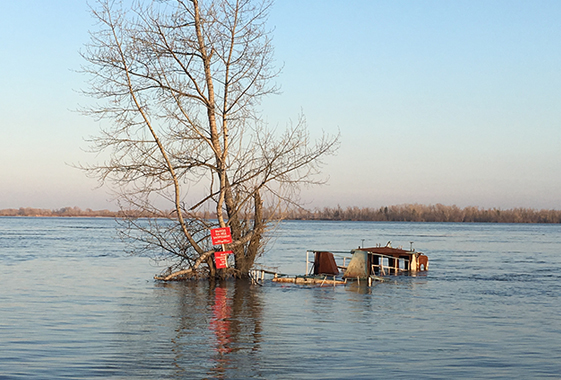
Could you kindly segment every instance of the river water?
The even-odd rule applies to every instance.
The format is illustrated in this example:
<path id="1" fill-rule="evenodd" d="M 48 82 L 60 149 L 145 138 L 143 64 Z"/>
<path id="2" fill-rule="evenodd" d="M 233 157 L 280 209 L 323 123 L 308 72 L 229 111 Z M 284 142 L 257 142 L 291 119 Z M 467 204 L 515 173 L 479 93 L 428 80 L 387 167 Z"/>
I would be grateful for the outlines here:
<path id="1" fill-rule="evenodd" d="M 328 379 L 351 378 L 356 379 L 561 378 L 561 225 L 340 222 L 284 222 L 273 235 L 268 250 L 259 262 L 289 274 L 303 274 L 306 249 L 344 250 L 392 241 L 393 246 L 413 247 L 429 255 L 430 271 L 417 276 L 400 276 L 372 286 L 305 287 L 267 282 L 261 287 L 242 282 L 227 282 L 213 287 L 206 282 L 161 284 L 151 279 L 160 270 L 146 258 L 128 256 L 117 237 L 112 219 L 78 218 L 0 218 L 0 379 L 121 378 L 144 379 Z"/>

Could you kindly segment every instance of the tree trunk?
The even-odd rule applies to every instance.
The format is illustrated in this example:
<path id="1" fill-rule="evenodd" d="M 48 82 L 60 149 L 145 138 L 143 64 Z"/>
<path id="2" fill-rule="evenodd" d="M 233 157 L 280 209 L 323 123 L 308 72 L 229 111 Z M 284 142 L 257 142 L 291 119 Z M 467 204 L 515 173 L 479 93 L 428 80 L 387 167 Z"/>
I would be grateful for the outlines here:
<path id="1" fill-rule="evenodd" d="M 238 268 L 243 275 L 247 275 L 260 251 L 261 245 L 262 235 L 264 231 L 264 224 L 262 212 L 263 204 L 259 191 L 256 191 L 254 195 L 254 208 L 255 206 L 253 224 L 253 235 L 244 254 L 243 260 L 239 268 Z"/>

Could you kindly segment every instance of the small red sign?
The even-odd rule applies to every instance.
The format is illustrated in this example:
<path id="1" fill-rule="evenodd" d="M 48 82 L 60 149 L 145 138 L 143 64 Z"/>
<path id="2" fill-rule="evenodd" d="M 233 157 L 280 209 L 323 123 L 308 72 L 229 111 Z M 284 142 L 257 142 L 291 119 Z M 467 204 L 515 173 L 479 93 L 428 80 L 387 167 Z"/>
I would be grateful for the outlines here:
<path id="1" fill-rule="evenodd" d="M 217 269 L 223 269 L 228 267 L 227 264 L 227 260 L 228 254 L 232 254 L 234 252 L 232 251 L 226 251 L 222 252 L 215 252 L 214 254 L 215 260 L 215 264 Z"/>
<path id="2" fill-rule="evenodd" d="M 232 240 L 230 227 L 227 227 L 223 228 L 219 228 L 211 229 L 210 232 L 211 232 L 211 236 L 212 244 L 215 245 L 227 244 L 232 243 Z"/>

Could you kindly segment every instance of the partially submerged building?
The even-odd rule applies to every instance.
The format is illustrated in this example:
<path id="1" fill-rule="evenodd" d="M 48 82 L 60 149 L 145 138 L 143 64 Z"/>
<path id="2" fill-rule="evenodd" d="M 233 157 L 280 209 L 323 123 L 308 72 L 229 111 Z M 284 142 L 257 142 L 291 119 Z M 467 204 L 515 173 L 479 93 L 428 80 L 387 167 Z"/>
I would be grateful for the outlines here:
<path id="1" fill-rule="evenodd" d="M 428 270 L 428 257 L 422 253 L 411 250 L 405 250 L 401 248 L 392 248 L 389 244 L 383 247 L 361 248 L 352 251 L 352 257 L 344 273 L 343 278 L 367 278 L 371 276 L 382 276 L 391 274 L 414 273 Z"/>
<path id="2" fill-rule="evenodd" d="M 319 251 L 308 251 L 308 257 L 307 262 L 309 262 L 309 253 L 314 253 L 314 258 L 313 265 L 310 271 L 306 270 L 309 275 L 324 275 L 337 276 L 342 272 L 343 278 L 354 279 L 363 279 L 373 276 L 398 275 L 396 274 L 414 273 L 428 270 L 428 257 L 421 252 L 417 252 L 413 249 L 407 250 L 400 248 L 393 248 L 389 242 L 386 246 L 380 246 L 368 248 L 359 248 L 351 251 L 351 257 L 337 256 L 344 259 L 342 265 L 337 265 L 334 254 L 341 252 Z"/>
<path id="3" fill-rule="evenodd" d="M 298 284 L 310 284 L 329 285 L 344 284 L 349 280 L 366 281 L 370 285 L 373 280 L 383 281 L 382 277 L 387 275 L 414 274 L 428 270 L 428 257 L 420 252 L 416 252 L 413 248 L 406 250 L 400 248 L 393 248 L 389 241 L 386 246 L 379 246 L 368 248 L 359 248 L 350 251 L 351 257 L 348 251 L 331 251 L 307 250 L 306 255 L 306 274 L 302 276 L 288 277 L 276 274 L 272 281 L 279 282 L 290 282 Z M 311 262 L 310 254 L 314 254 Z"/>

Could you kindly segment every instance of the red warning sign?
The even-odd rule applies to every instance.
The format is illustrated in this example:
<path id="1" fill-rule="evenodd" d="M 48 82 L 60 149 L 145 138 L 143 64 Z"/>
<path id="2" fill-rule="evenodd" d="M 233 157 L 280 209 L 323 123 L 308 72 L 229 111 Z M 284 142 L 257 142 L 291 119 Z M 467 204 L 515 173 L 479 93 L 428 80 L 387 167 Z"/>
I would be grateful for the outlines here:
<path id="1" fill-rule="evenodd" d="M 230 227 L 227 227 L 223 228 L 219 228 L 211 229 L 210 232 L 211 232 L 211 236 L 212 244 L 215 245 L 227 244 L 232 243 L 232 240 Z"/>
<path id="2" fill-rule="evenodd" d="M 227 264 L 227 260 L 228 254 L 232 254 L 234 252 L 232 251 L 226 251 L 222 252 L 215 252 L 214 254 L 215 260 L 215 264 L 217 269 L 223 269 L 228 267 Z"/>

